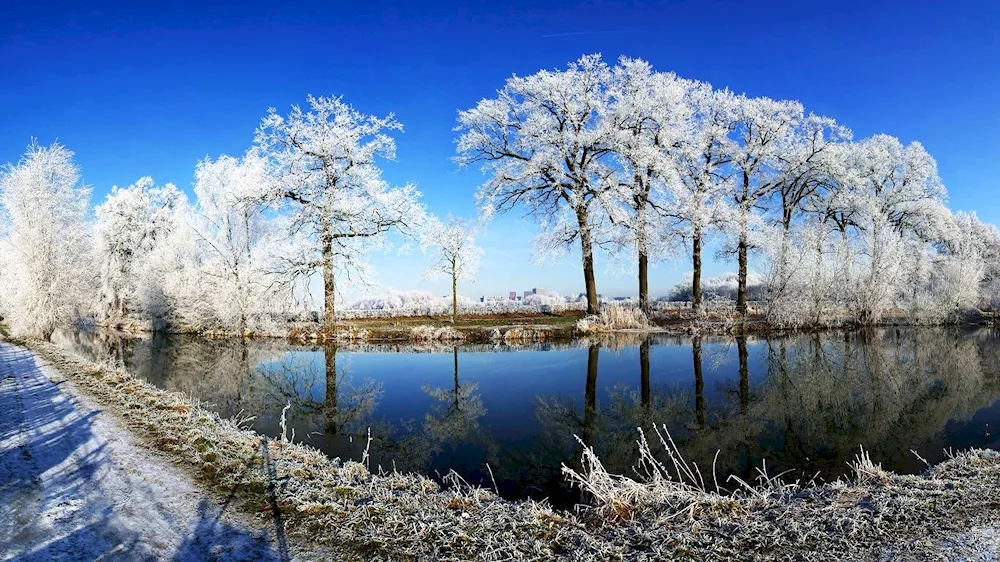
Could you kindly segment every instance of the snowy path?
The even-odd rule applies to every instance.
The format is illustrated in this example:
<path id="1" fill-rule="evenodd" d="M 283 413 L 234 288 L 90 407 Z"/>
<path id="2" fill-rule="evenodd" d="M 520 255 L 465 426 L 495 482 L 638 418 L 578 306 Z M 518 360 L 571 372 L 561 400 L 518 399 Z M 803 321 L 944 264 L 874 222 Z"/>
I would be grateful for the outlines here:
<path id="1" fill-rule="evenodd" d="M 193 561 L 282 560 L 288 557 L 284 543 L 274 544 L 274 530 L 255 530 L 212 497 L 202 492 L 188 476 L 152 452 L 140 448 L 129 432 L 74 393 L 59 388 L 67 384 L 30 351 L 0 341 L 0 560 L 28 561 L 73 560 L 158 560 Z"/>

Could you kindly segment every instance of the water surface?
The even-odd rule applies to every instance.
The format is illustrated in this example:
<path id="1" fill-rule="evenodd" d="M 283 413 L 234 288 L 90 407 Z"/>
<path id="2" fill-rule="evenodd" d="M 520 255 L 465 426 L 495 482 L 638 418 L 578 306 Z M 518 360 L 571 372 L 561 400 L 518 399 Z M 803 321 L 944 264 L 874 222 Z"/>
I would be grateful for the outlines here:
<path id="1" fill-rule="evenodd" d="M 637 458 L 637 427 L 643 427 L 658 451 L 652 425 L 665 425 L 688 460 L 696 462 L 707 476 L 719 450 L 716 471 L 723 486 L 729 473 L 751 480 L 765 460 L 770 474 L 790 469 L 789 478 L 832 480 L 842 475 L 862 444 L 883 467 L 902 472 L 919 472 L 926 466 L 910 449 L 932 463 L 942 459 L 946 448 L 997 446 L 990 429 L 1000 423 L 1000 337 L 988 330 L 966 331 L 938 328 L 894 328 L 854 332 L 832 332 L 771 338 L 652 338 L 628 341 L 583 340 L 567 344 L 428 347 L 377 345 L 344 347 L 302 346 L 276 341 L 215 340 L 162 334 L 136 339 L 100 329 L 58 333 L 57 343 L 97 359 L 116 362 L 158 387 L 185 393 L 226 417 L 255 415 L 254 430 L 276 437 L 282 408 L 289 404 L 287 420 L 297 439 L 336 457 L 359 460 L 367 446 L 372 466 L 442 476 L 452 469 L 471 483 L 498 488 L 507 497 L 549 498 L 561 506 L 574 500 L 560 473 L 560 465 L 577 466 L 582 442 L 592 445 L 608 470 L 630 475 Z"/>

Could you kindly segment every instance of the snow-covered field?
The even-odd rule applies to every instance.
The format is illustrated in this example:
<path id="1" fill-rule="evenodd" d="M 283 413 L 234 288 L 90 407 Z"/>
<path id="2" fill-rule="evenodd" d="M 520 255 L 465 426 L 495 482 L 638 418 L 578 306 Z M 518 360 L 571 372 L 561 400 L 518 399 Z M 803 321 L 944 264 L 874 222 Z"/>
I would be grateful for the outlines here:
<path id="1" fill-rule="evenodd" d="M 0 561 L 101 560 L 247 561 L 288 559 L 287 548 L 276 537 L 275 528 L 257 528 L 218 499 L 204 493 L 186 474 L 149 450 L 140 449 L 131 433 L 65 386 L 70 384 L 28 350 L 0 341 Z"/>

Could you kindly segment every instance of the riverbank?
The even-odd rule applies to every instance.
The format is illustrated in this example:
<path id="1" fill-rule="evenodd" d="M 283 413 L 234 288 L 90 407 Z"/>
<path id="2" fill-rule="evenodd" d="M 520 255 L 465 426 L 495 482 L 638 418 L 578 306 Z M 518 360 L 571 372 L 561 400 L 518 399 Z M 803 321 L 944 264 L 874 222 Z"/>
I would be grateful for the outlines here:
<path id="1" fill-rule="evenodd" d="M 471 489 L 455 476 L 447 489 L 422 476 L 371 471 L 363 464 L 331 460 L 309 447 L 264 438 L 197 407 L 184 397 L 157 389 L 126 374 L 72 357 L 48 343 L 30 344 L 145 439 L 148 445 L 180 459 L 210 487 L 234 496 L 245 511 L 278 515 L 288 536 L 328 546 L 350 559 L 671 559 L 804 559 L 854 560 L 952 558 L 963 551 L 970 557 L 989 549 L 1000 498 L 1000 457 L 990 450 L 963 453 L 920 476 L 899 476 L 883 472 L 869 463 L 859 463 L 852 481 L 809 487 L 786 485 L 773 478 L 749 488 L 723 482 L 732 492 L 716 493 L 715 487 L 676 476 L 668 481 L 662 473 L 645 484 L 605 474 L 591 458 L 580 475 L 594 500 L 592 507 L 575 513 L 554 510 L 544 504 L 506 501 L 487 491 Z"/>

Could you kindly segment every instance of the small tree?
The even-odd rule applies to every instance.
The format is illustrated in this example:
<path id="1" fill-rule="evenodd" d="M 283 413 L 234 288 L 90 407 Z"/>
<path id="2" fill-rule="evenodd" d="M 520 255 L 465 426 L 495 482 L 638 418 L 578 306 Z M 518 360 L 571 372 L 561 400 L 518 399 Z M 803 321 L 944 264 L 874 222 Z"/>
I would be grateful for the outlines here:
<path id="1" fill-rule="evenodd" d="M 475 227 L 470 221 L 449 217 L 443 222 L 434 218 L 428 221 L 423 237 L 424 249 L 432 253 L 432 262 L 424 274 L 429 276 L 444 275 L 451 279 L 452 293 L 452 322 L 457 324 L 458 316 L 457 285 L 459 280 L 472 280 L 477 272 L 483 249 L 475 245 Z"/>
<path id="2" fill-rule="evenodd" d="M 17 165 L 7 165 L 0 173 L 0 202 L 4 211 L 0 228 L 3 238 L 0 242 L 0 303 L 6 322 L 15 334 L 37 336 L 49 339 L 58 326 L 71 322 L 81 313 L 87 296 L 93 293 L 94 277 L 90 271 L 90 227 L 86 220 L 91 188 L 81 184 L 78 167 L 73 163 L 73 153 L 58 143 L 44 148 L 33 141 Z"/>
<path id="3" fill-rule="evenodd" d="M 380 159 L 393 160 L 395 153 L 395 142 L 387 133 L 402 130 L 402 126 L 392 114 L 382 117 L 362 114 L 338 98 L 308 96 L 309 112 L 296 105 L 286 118 L 271 108 L 257 130 L 255 146 L 267 160 L 276 185 L 272 195 L 286 204 L 291 220 L 291 235 L 303 236 L 312 248 L 287 257 L 287 271 L 294 275 L 310 276 L 317 270 L 322 272 L 324 292 L 324 327 L 331 330 L 335 321 L 335 273 L 363 272 L 366 253 L 390 243 L 387 236 L 390 231 L 406 234 L 413 234 L 425 213 L 418 201 L 420 194 L 412 185 L 392 189 L 382 178 L 378 163 Z"/>

